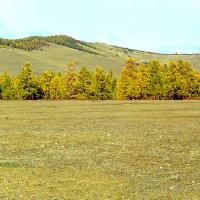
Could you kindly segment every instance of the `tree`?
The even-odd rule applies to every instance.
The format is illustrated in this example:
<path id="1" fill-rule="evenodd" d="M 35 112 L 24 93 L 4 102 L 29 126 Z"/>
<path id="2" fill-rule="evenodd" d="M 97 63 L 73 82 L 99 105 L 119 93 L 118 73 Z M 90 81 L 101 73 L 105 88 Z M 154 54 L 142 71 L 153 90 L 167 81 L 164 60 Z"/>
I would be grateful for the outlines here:
<path id="1" fill-rule="evenodd" d="M 192 84 L 192 97 L 200 97 L 200 73 L 198 72 L 194 72 L 194 78 L 192 82 L 193 86 Z"/>
<path id="2" fill-rule="evenodd" d="M 63 79 L 66 91 L 66 98 L 69 99 L 76 99 L 77 97 L 77 74 L 75 70 L 74 66 L 76 63 L 77 62 L 73 61 L 68 64 L 67 65 L 64 75 Z"/>
<path id="3" fill-rule="evenodd" d="M 3 72 L 0 76 L 0 99 L 9 100 L 11 100 L 15 98 L 14 95 L 13 84 L 13 80 L 11 76 L 10 76 L 8 72 Z"/>
<path id="4" fill-rule="evenodd" d="M 165 97 L 167 92 L 166 81 L 167 77 L 166 76 L 166 71 L 164 67 L 164 66 L 161 65 L 159 61 L 155 60 L 151 61 L 150 61 L 148 65 L 149 83 L 148 88 L 149 92 L 149 96 L 153 96 L 156 99 L 161 99 Z"/>
<path id="5" fill-rule="evenodd" d="M 146 65 L 142 64 L 140 64 L 137 72 L 137 76 L 136 80 L 138 85 L 139 85 L 139 94 L 138 98 L 141 99 L 142 99 L 146 98 L 148 94 L 148 90 L 149 78 L 148 69 Z"/>
<path id="6" fill-rule="evenodd" d="M 77 78 L 77 87 L 78 99 L 89 99 L 91 82 L 92 82 L 91 77 L 92 79 L 91 73 L 86 67 L 82 67 L 79 72 Z"/>
<path id="7" fill-rule="evenodd" d="M 180 61 L 178 62 L 170 62 L 168 69 L 167 78 L 168 84 L 167 82 L 168 88 L 168 97 L 171 99 L 183 99 L 187 97 L 191 97 L 193 85 L 192 81 L 194 77 L 193 75 L 193 71 L 191 66 L 188 62 Z"/>
<path id="8" fill-rule="evenodd" d="M 42 94 L 39 93 L 40 89 L 38 86 L 39 85 L 36 78 L 32 73 L 31 66 L 29 63 L 26 63 L 22 68 L 22 69 L 17 78 L 17 88 L 19 96 L 19 98 L 21 98 L 25 100 L 31 100 L 40 98 L 40 95 Z"/>
<path id="9" fill-rule="evenodd" d="M 134 58 L 128 58 L 128 59 L 125 64 L 120 73 L 120 74 L 119 78 L 117 82 L 117 86 L 116 91 L 117 89 L 116 95 L 117 99 L 138 99 L 145 98 L 147 94 L 148 78 L 148 72 L 146 66 L 143 64 L 137 64 Z"/>
<path id="10" fill-rule="evenodd" d="M 128 86 L 126 92 L 126 98 L 131 99 L 141 99 L 146 97 L 147 93 L 148 79 L 148 74 L 147 69 L 142 63 L 139 67 L 132 72 L 132 76 L 130 77 L 128 77 Z"/>
<path id="11" fill-rule="evenodd" d="M 113 74 L 112 71 L 106 71 L 100 66 L 98 66 L 92 70 L 88 70 L 87 67 L 82 67 L 77 74 L 74 67 L 75 62 L 70 62 L 67 67 L 64 73 L 57 73 L 51 70 L 48 70 L 42 73 L 39 77 L 33 75 L 30 64 L 25 64 L 17 76 L 12 76 L 6 72 L 0 73 L 0 99 L 10 99 L 8 100 L 19 99 L 29 100 L 38 99 L 94 99 L 98 100 L 117 99 L 145 99 L 148 97 L 152 97 L 156 99 L 183 99 L 196 97 L 200 98 L 200 73 L 193 70 L 190 64 L 184 61 L 175 62 L 171 62 L 168 64 L 161 65 L 159 61 L 154 60 L 149 62 L 137 63 L 134 58 L 129 57 L 126 61 L 122 69 L 118 78 L 113 78 Z"/>
<path id="12" fill-rule="evenodd" d="M 103 100 L 112 99 L 114 90 L 113 85 L 113 76 L 111 71 L 107 73 L 106 72 L 102 67 L 98 66 L 98 68 L 97 66 L 92 74 L 92 83 L 90 89 L 90 96 L 92 99 L 96 99 Z"/>
<path id="13" fill-rule="evenodd" d="M 138 66 L 138 64 L 134 58 L 130 57 L 126 60 L 126 61 L 124 66 L 122 68 L 119 77 L 117 81 L 116 90 L 116 98 L 119 99 L 132 99 L 132 94 L 131 96 L 132 90 L 131 88 L 134 88 L 134 83 L 131 81 L 135 78 L 135 74 L 137 70 Z"/>
<path id="14" fill-rule="evenodd" d="M 51 70 L 46 70 L 48 71 L 44 71 L 40 76 L 39 79 L 39 83 L 42 91 L 42 95 L 43 99 L 50 99 L 51 97 L 50 91 L 50 87 L 52 79 L 56 76 L 56 73 Z"/>
<path id="15" fill-rule="evenodd" d="M 62 77 L 58 75 L 55 75 L 57 76 L 53 76 L 55 77 L 51 80 L 49 89 L 50 95 L 50 99 L 58 100 L 59 99 L 64 99 L 65 91 L 64 85 L 62 79 Z"/>

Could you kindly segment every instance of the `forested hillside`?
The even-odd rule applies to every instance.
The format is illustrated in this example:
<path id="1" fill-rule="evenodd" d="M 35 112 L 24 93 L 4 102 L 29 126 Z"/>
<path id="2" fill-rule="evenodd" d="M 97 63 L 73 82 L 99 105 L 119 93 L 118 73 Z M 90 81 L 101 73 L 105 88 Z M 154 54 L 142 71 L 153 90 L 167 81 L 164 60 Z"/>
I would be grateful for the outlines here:
<path id="1" fill-rule="evenodd" d="M 113 69 L 114 74 L 118 74 L 124 62 L 127 57 L 133 57 L 137 59 L 139 63 L 144 63 L 149 61 L 155 59 L 159 61 L 163 64 L 172 61 L 184 60 L 190 62 L 194 69 L 200 70 L 200 54 L 180 55 L 176 54 L 166 55 L 155 53 L 141 51 L 118 47 L 101 43 L 93 43 L 81 41 L 68 36 L 62 35 L 55 36 L 51 36 L 45 37 L 38 36 L 20 39 L 11 40 L 7 39 L 0 39 L 0 71 L 9 70 L 13 74 L 17 74 L 23 64 L 27 62 L 31 62 L 33 67 L 33 73 L 38 74 L 45 70 L 50 68 L 55 71 L 59 71 L 62 72 L 65 68 L 66 63 L 74 59 L 77 63 L 77 68 L 79 69 L 83 66 L 87 66 L 90 70 L 95 66 L 99 65 L 103 66 L 108 70 Z"/>

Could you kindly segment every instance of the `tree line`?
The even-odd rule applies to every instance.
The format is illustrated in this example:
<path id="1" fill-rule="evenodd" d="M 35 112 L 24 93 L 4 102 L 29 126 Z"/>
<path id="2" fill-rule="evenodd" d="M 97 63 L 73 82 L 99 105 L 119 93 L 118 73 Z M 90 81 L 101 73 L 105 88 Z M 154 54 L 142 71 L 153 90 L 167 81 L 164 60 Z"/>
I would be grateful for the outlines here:
<path id="1" fill-rule="evenodd" d="M 35 36 L 36 37 L 32 37 L 21 39 L 4 39 L 0 38 L 0 44 L 1 46 L 14 49 L 14 48 L 23 50 L 28 51 L 36 50 L 40 50 L 42 47 L 47 46 L 49 45 L 47 41 L 43 40 L 41 37 Z"/>
<path id="2" fill-rule="evenodd" d="M 127 60 L 121 70 L 119 76 L 115 77 L 112 71 L 107 71 L 99 65 L 90 71 L 87 67 L 83 67 L 78 71 L 75 70 L 75 62 L 70 62 L 63 73 L 53 71 L 49 69 L 36 76 L 33 74 L 30 63 L 26 63 L 18 74 L 14 76 L 11 75 L 7 72 L 0 73 L 0 99 L 7 100 L 36 100 L 40 99 L 49 100 L 62 100 L 66 99 L 89 100 L 101 100 L 118 99 L 122 100 L 145 99 L 174 99 L 174 100 L 190 98 L 200 98 L 200 73 L 193 70 L 190 64 L 184 61 L 172 62 L 165 64 L 161 64 L 158 60 L 153 60 L 147 63 L 138 63 L 135 59 L 130 57 Z"/>
<path id="3" fill-rule="evenodd" d="M 42 50 L 42 47 L 49 46 L 50 43 L 53 43 L 59 45 L 68 47 L 79 51 L 88 53 L 96 55 L 100 55 L 95 51 L 95 47 L 91 44 L 80 40 L 77 40 L 69 36 L 63 35 L 56 35 L 54 36 L 48 36 L 44 37 L 40 36 L 35 36 L 19 39 L 6 39 L 0 38 L 0 46 L 1 46 L 14 49 L 14 48 L 23 50 L 27 51 L 38 50 Z"/>

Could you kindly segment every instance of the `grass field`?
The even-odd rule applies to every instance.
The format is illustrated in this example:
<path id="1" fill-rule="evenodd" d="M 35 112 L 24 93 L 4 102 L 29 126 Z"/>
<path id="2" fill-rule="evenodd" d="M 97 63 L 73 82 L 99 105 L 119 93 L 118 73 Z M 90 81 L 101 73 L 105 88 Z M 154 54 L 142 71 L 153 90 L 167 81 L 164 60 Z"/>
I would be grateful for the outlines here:
<path id="1" fill-rule="evenodd" d="M 172 200 L 199 200 L 200 194 L 200 101 L 105 101 L 101 102 L 73 101 L 1 101 L 0 106 L 0 200 L 7 200 L 40 200 L 89 199 L 93 200 L 118 199 Z"/>
<path id="2" fill-rule="evenodd" d="M 115 74 L 118 74 L 128 56 L 131 56 L 136 58 L 138 62 L 145 62 L 153 59 L 157 59 L 163 63 L 167 63 L 174 60 L 177 61 L 181 59 L 190 62 L 194 68 L 196 70 L 200 71 L 200 55 L 167 55 L 155 54 L 146 52 L 138 51 L 130 51 L 128 52 L 121 48 L 113 47 L 114 46 L 98 43 L 94 43 L 93 45 L 99 55 L 90 54 L 90 53 L 83 52 L 70 48 L 54 44 L 50 44 L 48 47 L 44 47 L 42 51 L 38 50 L 28 52 L 23 50 L 15 49 L 4 48 L 0 48 L 0 72 L 6 70 L 10 71 L 13 75 L 20 71 L 22 65 L 27 62 L 31 62 L 34 73 L 38 74 L 45 70 L 50 68 L 56 71 L 62 72 L 65 68 L 67 63 L 72 60 L 76 60 L 78 62 L 77 66 L 78 70 L 81 66 L 87 66 L 90 68 L 94 68 L 94 66 L 101 65 L 108 70 L 111 69 L 113 70 Z"/>

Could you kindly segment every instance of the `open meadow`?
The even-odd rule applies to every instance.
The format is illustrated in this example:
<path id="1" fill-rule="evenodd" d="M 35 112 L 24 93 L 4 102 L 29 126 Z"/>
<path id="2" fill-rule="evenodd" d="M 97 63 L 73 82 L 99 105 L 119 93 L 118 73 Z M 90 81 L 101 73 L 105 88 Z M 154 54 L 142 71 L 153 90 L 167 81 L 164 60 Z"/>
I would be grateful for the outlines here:
<path id="1" fill-rule="evenodd" d="M 155 200 L 196 200 L 200 198 L 200 101 L 0 101 L 0 200 L 7 200 L 62 200 L 69 199 L 76 200 L 80 199 L 87 200 L 123 199 L 128 200 L 140 199 Z"/>

